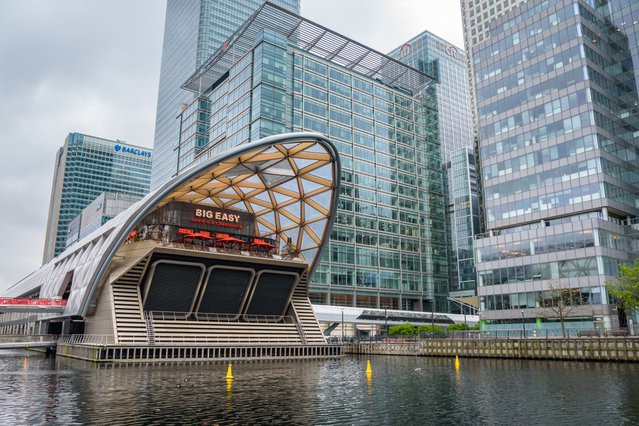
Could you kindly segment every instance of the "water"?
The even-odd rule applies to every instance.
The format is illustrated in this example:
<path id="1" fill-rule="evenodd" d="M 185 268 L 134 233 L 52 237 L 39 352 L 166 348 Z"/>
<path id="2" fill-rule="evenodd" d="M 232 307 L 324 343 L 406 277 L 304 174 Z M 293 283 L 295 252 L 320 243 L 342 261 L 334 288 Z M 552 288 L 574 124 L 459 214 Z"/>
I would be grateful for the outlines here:
<path id="1" fill-rule="evenodd" d="M 0 355 L 0 425 L 31 424 L 201 424 L 362 424 L 369 425 L 392 424 L 401 425 L 444 424 L 639 424 L 639 364 L 627 364 L 473 359 L 461 359 L 461 369 L 456 372 L 453 359 L 405 357 L 371 357 L 373 376 L 368 380 L 365 373 L 366 358 L 347 358 L 339 360 L 275 362 L 239 362 L 233 364 L 234 379 L 229 389 L 225 380 L 227 364 L 213 363 L 116 366 L 103 366 L 61 358 L 46 359 L 34 352 L 2 351 Z"/>

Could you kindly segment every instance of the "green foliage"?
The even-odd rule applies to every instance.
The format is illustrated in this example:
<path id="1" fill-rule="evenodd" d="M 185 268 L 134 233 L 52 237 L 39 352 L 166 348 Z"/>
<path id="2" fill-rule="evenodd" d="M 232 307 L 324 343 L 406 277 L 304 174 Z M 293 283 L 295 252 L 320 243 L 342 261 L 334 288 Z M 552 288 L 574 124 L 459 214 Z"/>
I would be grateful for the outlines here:
<path id="1" fill-rule="evenodd" d="M 619 266 L 617 275 L 610 281 L 606 283 L 610 294 L 620 301 L 620 302 L 627 311 L 639 309 L 639 262 L 635 261 L 633 265 L 629 265 L 623 264 Z"/>
<path id="2" fill-rule="evenodd" d="M 389 328 L 388 334 L 391 336 L 414 336 L 416 331 L 415 326 L 411 324 L 407 323 L 407 324 L 396 325 Z"/>
<path id="3" fill-rule="evenodd" d="M 467 324 L 452 324 L 447 327 L 448 332 L 449 331 L 460 331 L 471 330 L 471 326 L 470 328 Z"/>
<path id="4" fill-rule="evenodd" d="M 443 335 L 444 333 L 444 329 L 440 326 L 422 325 L 417 328 L 416 333 L 417 335 L 426 334 Z"/>

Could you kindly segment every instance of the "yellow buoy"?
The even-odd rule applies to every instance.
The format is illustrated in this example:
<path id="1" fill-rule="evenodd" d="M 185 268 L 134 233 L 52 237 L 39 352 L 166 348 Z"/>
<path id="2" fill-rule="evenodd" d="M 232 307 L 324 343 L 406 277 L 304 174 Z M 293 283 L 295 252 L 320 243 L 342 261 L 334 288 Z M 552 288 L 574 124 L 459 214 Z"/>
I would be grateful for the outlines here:
<path id="1" fill-rule="evenodd" d="M 227 369 L 226 378 L 226 380 L 232 380 L 234 378 L 232 374 L 232 365 L 230 362 Z"/>
<path id="2" fill-rule="evenodd" d="M 372 374 L 371 363 L 370 365 L 370 360 L 367 360 L 367 364 L 366 371 L 367 374 Z"/>
<path id="3" fill-rule="evenodd" d="M 456 354 L 455 361 L 455 368 L 458 370 L 460 368 L 460 364 L 458 356 Z"/>

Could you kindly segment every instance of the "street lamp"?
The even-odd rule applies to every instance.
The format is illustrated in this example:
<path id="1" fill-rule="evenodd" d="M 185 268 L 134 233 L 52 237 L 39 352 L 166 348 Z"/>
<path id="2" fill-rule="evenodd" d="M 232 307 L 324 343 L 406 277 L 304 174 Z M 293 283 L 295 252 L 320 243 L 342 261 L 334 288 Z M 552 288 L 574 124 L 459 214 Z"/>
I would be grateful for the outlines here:
<path id="1" fill-rule="evenodd" d="M 524 317 L 524 312 L 525 311 L 521 310 L 522 323 L 523 331 L 523 337 L 525 340 L 526 336 L 525 322 Z"/>

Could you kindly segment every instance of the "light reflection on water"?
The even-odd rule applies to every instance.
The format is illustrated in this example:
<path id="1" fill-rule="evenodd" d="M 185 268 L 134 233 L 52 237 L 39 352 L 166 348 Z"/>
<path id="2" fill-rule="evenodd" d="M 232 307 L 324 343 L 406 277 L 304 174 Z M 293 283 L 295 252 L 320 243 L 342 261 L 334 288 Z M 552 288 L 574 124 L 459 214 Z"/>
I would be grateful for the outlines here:
<path id="1" fill-rule="evenodd" d="M 338 360 L 273 362 L 239 362 L 233 364 L 233 382 L 225 381 L 227 363 L 102 366 L 63 358 L 47 359 L 36 353 L 0 351 L 0 424 L 161 424 L 170 423 L 210 425 L 219 424 L 521 424 L 639 424 L 639 364 L 628 364 L 472 359 L 461 359 L 460 370 L 455 369 L 453 358 L 373 357 L 371 377 L 365 375 L 366 359 L 353 357 Z"/>

